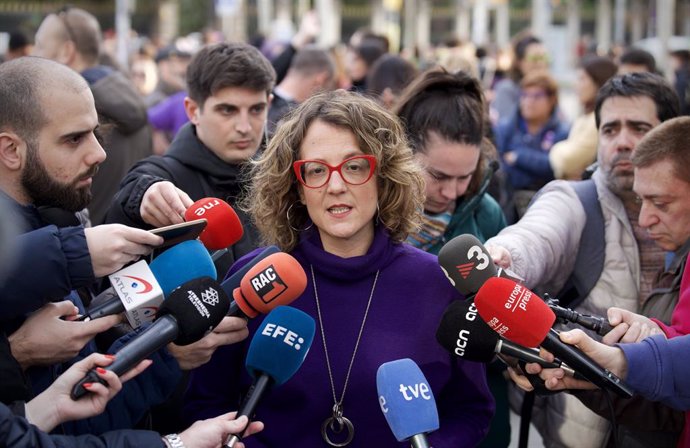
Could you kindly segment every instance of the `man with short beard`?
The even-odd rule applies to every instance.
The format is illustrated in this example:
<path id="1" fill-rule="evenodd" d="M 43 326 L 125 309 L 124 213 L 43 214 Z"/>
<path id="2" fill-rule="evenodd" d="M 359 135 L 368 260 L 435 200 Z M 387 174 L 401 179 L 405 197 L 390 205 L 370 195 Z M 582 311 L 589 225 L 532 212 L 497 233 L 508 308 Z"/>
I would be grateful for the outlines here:
<path id="1" fill-rule="evenodd" d="M 66 66 L 42 58 L 25 57 L 0 65 L 0 166 L 0 198 L 7 201 L 23 232 L 22 243 L 16 250 L 15 265 L 0 287 L 0 402 L 25 401 L 45 389 L 67 364 L 95 350 L 93 337 L 120 322 L 120 316 L 108 316 L 88 322 L 73 321 L 77 314 L 84 312 L 83 304 L 75 290 L 92 284 L 96 279 L 112 273 L 145 255 L 163 242 L 162 238 L 147 231 L 118 224 L 104 225 L 88 228 L 78 225 L 64 227 L 53 225 L 42 212 L 45 207 L 58 208 L 66 214 L 82 209 L 91 199 L 92 178 L 106 155 L 96 136 L 99 124 L 92 93 L 84 79 Z M 126 385 L 110 403 L 103 415 L 62 425 L 62 430 L 67 434 L 100 433 L 114 429 L 133 427 L 150 407 L 163 401 L 173 390 L 181 375 L 181 365 L 190 368 L 199 364 L 204 356 L 209 357 L 220 335 L 213 333 L 189 346 L 191 353 L 171 355 L 167 349 L 152 354 L 153 366 Z M 246 337 L 246 321 L 237 332 L 225 331 L 224 342 L 228 337 L 240 340 Z M 122 337 L 107 351 L 112 353 L 125 342 Z"/>
<path id="2" fill-rule="evenodd" d="M 604 221 L 604 265 L 599 277 L 590 292 L 575 309 L 583 314 L 606 316 L 607 309 L 614 306 L 670 322 L 671 313 L 678 299 L 677 291 L 660 297 L 652 295 L 659 270 L 663 270 L 665 254 L 638 223 L 640 204 L 633 190 L 633 167 L 631 161 L 633 150 L 645 134 L 663 121 L 676 117 L 679 113 L 679 100 L 671 86 L 662 77 L 647 73 L 632 73 L 610 79 L 598 92 L 595 109 L 595 119 L 599 131 L 598 152 L 598 168 L 592 177 Z M 509 267 L 524 279 L 526 287 L 554 294 L 561 290 L 573 271 L 587 217 L 583 206 L 571 184 L 565 181 L 554 181 L 544 187 L 523 218 L 516 224 L 508 227 L 485 243 L 495 263 L 505 268 Z M 608 421 L 596 415 L 571 395 L 563 394 L 536 397 L 533 419 L 547 446 L 603 446 L 610 428 Z M 626 436 L 638 443 L 651 436 L 657 442 L 663 437 L 676 438 L 678 427 L 655 428 L 650 417 L 633 428 L 626 427 Z M 682 429 L 682 422 L 670 415 L 666 423 L 678 422 Z"/>

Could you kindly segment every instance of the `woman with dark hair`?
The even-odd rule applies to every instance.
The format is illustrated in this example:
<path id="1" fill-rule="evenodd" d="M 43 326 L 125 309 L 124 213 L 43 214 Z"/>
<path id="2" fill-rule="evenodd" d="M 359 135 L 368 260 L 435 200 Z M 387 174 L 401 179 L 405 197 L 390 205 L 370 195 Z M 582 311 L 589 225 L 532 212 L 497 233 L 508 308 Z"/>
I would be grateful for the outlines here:
<path id="1" fill-rule="evenodd" d="M 590 56 L 583 59 L 578 70 L 576 88 L 579 100 L 585 113 L 576 119 L 573 124 L 567 139 L 555 144 L 549 152 L 549 159 L 555 178 L 576 180 L 581 178 L 586 168 L 596 160 L 598 135 L 594 115 L 594 109 L 596 96 L 599 89 L 607 80 L 616 74 L 617 70 L 616 64 L 606 57 Z"/>
<path id="2" fill-rule="evenodd" d="M 532 72 L 548 70 L 549 66 L 549 57 L 545 47 L 540 39 L 530 34 L 517 38 L 513 48 L 513 60 L 508 76 L 497 83 L 494 90 L 494 97 L 491 103 L 491 112 L 492 122 L 496 123 L 512 115 L 518 106 L 520 95 L 520 83 L 523 77 Z"/>
<path id="3" fill-rule="evenodd" d="M 307 274 L 307 290 L 290 305 L 307 313 L 317 321 L 317 336 L 303 364 L 292 378 L 263 398 L 256 411 L 266 429 L 244 443 L 249 447 L 324 446 L 398 447 L 377 401 L 376 374 L 381 363 L 409 357 L 419 365 L 435 395 L 442 429 L 428 435 L 435 448 L 476 446 L 486 434 L 493 412 L 493 402 L 487 386 L 484 365 L 453 358 L 435 341 L 434 333 L 447 305 L 462 298 L 439 268 L 436 257 L 403 243 L 409 233 L 416 228 L 423 199 L 423 179 L 398 120 L 373 100 L 357 94 L 340 90 L 311 97 L 283 120 L 265 151 L 254 164 L 251 188 L 243 204 L 267 243 L 276 245 L 296 258 Z M 210 362 L 193 372 L 185 414 L 191 419 L 220 413 L 224 409 L 238 409 L 240 394 L 251 386 L 251 380 L 242 367 L 248 344 L 242 343 L 217 350 Z M 229 273 L 234 273 L 258 252 L 251 253 L 236 263 Z M 255 332 L 261 319 L 249 322 L 250 332 Z"/>
<path id="4" fill-rule="evenodd" d="M 512 116 L 501 122 L 495 127 L 496 145 L 501 159 L 502 167 L 508 179 L 506 196 L 512 199 L 508 208 L 504 210 L 508 221 L 512 223 L 521 217 L 532 197 L 540 188 L 554 178 L 548 154 L 553 144 L 567 138 L 569 128 L 560 118 L 558 110 L 558 84 L 547 72 L 533 72 L 523 78 L 520 84 L 520 94 L 519 107 Z M 512 212 L 512 204 L 514 204 L 516 214 Z"/>

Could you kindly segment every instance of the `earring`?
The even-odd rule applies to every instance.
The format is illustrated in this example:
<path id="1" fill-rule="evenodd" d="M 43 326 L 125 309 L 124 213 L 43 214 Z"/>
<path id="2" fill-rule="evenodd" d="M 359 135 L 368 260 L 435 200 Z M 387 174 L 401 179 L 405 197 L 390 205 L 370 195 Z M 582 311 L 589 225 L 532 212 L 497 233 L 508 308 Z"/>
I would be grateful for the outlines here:
<path id="1" fill-rule="evenodd" d="M 291 222 L 291 218 L 290 214 L 293 207 L 296 203 L 297 202 L 293 202 L 289 207 L 286 212 L 286 216 L 288 225 L 292 230 L 299 233 L 308 230 L 313 226 L 313 222 L 307 227 L 303 229 L 298 229 L 292 226 Z"/>

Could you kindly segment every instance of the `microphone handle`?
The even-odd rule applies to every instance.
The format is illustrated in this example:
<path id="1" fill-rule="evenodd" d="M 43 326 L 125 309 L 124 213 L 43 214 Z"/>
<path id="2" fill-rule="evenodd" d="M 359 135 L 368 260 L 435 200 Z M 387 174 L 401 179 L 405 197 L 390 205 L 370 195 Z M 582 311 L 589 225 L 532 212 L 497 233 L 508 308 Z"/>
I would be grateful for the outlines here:
<path id="1" fill-rule="evenodd" d="M 632 397 L 633 392 L 621 379 L 611 372 L 601 367 L 588 356 L 576 348 L 560 341 L 558 334 L 555 330 L 550 329 L 541 345 L 548 350 L 555 354 L 558 354 L 561 359 L 568 363 L 569 366 L 583 376 L 589 381 L 601 388 L 606 388 L 614 392 L 623 397 L 628 398 Z"/>
<path id="2" fill-rule="evenodd" d="M 264 394 L 271 386 L 273 381 L 271 377 L 265 373 L 261 373 L 256 379 L 248 391 L 241 406 L 235 418 L 242 416 L 247 416 L 250 421 L 260 400 Z M 230 435 L 226 440 L 222 448 L 233 448 L 234 445 L 242 439 L 238 435 Z"/>
<path id="3" fill-rule="evenodd" d="M 410 443 L 411 448 L 430 448 L 430 446 L 427 439 L 425 434 L 424 433 L 415 435 L 409 439 Z"/>
<path id="4" fill-rule="evenodd" d="M 158 319 L 144 331 L 132 339 L 117 352 L 113 363 L 104 368 L 113 372 L 120 376 L 130 370 L 151 354 L 177 338 L 179 327 L 176 319 L 170 315 L 164 315 Z M 71 399 L 76 400 L 89 393 L 82 385 L 91 382 L 99 382 L 107 387 L 107 382 L 98 376 L 95 369 L 91 369 L 86 375 L 73 386 L 71 393 Z"/>
<path id="5" fill-rule="evenodd" d="M 573 322 L 578 324 L 584 327 L 595 331 L 598 335 L 603 336 L 610 332 L 613 328 L 608 322 L 605 318 L 581 314 L 577 313 Z"/>
<path id="6" fill-rule="evenodd" d="M 87 311 L 87 315 L 89 319 L 85 320 L 91 320 L 102 317 L 119 314 L 125 312 L 125 307 L 123 303 L 116 294 L 113 298 Z"/>
<path id="7" fill-rule="evenodd" d="M 272 254 L 280 251 L 277 246 L 268 246 L 244 266 L 221 283 L 221 287 L 231 298 L 235 289 L 239 287 L 244 276 L 250 270 L 260 261 Z"/>
<path id="8" fill-rule="evenodd" d="M 549 362 L 539 356 L 538 350 L 534 350 L 523 347 L 509 341 L 499 339 L 496 348 L 496 352 L 516 358 L 529 363 L 537 363 L 544 368 L 559 368 L 562 364 L 559 362 Z"/>
<path id="9" fill-rule="evenodd" d="M 239 306 L 235 300 L 233 300 L 230 304 L 229 309 L 226 315 L 228 316 L 241 317 L 246 319 L 250 318 L 241 310 Z"/>

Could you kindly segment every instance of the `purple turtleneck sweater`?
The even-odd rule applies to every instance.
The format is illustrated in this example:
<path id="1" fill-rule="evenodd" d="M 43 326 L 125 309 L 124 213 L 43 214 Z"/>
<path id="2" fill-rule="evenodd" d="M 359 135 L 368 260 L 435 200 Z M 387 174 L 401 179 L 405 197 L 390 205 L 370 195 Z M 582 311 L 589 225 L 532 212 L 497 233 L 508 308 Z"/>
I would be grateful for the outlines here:
<path id="1" fill-rule="evenodd" d="M 247 447 L 326 447 L 321 435 L 321 424 L 330 415 L 334 403 L 325 359 L 310 267 L 314 269 L 326 340 L 338 399 L 342 393 L 344 381 L 376 273 L 380 273 L 343 402 L 343 415 L 352 421 L 356 433 L 350 447 L 400 447 L 392 434 L 378 404 L 376 384 L 376 371 L 382 363 L 402 358 L 411 358 L 422 370 L 435 396 L 440 418 L 440 429 L 428 436 L 434 448 L 476 446 L 486 434 L 494 411 L 494 402 L 487 385 L 484 365 L 452 358 L 435 340 L 435 331 L 448 303 L 462 298 L 450 284 L 438 265 L 436 257 L 405 244 L 394 244 L 384 231 L 378 227 L 373 242 L 366 255 L 344 259 L 324 251 L 317 231 L 311 230 L 304 233 L 300 242 L 291 254 L 299 261 L 307 274 L 308 283 L 305 291 L 292 305 L 316 319 L 317 333 L 303 365 L 291 379 L 264 396 L 256 411 L 256 419 L 265 422 L 264 431 L 243 441 Z M 262 320 L 261 316 L 250 322 L 250 337 L 243 343 L 218 349 L 209 363 L 193 371 L 186 397 L 185 416 L 190 422 L 215 416 L 237 408 L 251 381 L 243 365 L 248 343 Z M 255 255 L 257 250 L 238 260 L 230 275 Z"/>

